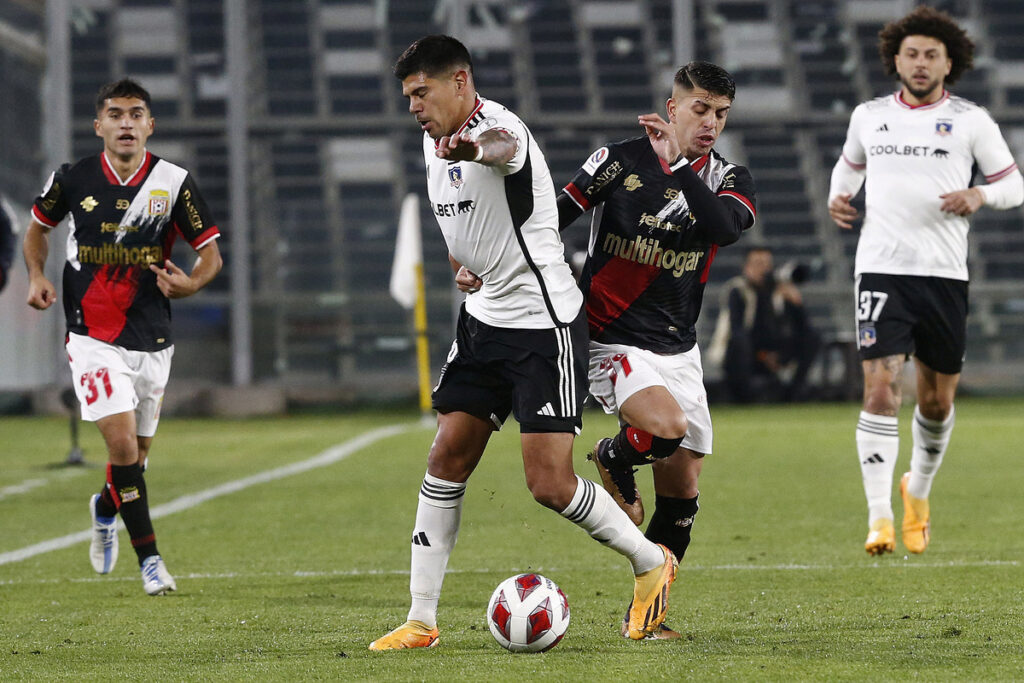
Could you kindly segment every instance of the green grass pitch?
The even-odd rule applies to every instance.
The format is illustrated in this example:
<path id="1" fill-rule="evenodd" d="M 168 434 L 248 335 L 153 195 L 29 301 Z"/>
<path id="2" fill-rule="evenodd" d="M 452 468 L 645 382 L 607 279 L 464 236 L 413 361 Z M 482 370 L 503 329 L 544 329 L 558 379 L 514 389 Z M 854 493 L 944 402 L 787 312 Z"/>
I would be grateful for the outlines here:
<path id="1" fill-rule="evenodd" d="M 93 574 L 84 541 L 11 561 L 20 550 L 88 528 L 87 500 L 103 479 L 101 468 L 56 468 L 69 448 L 66 419 L 0 417 L 0 558 L 0 642 L 0 679 L 309 680 L 563 681 L 684 679 L 755 680 L 1024 680 L 1024 552 L 1021 447 L 1024 399 L 962 399 L 951 447 L 932 491 L 932 543 L 925 555 L 868 557 L 862 549 L 867 519 L 852 435 L 859 407 L 852 404 L 713 409 L 717 450 L 705 463 L 693 542 L 672 591 L 668 623 L 686 636 L 678 642 L 632 642 L 619 638 L 618 624 L 631 592 L 628 563 L 565 520 L 533 502 L 524 484 L 516 424 L 496 435 L 468 487 L 459 542 L 451 559 L 439 613 L 441 645 L 430 650 L 372 653 L 367 643 L 403 621 L 408 607 L 409 537 L 432 431 L 407 412 L 367 412 L 239 421 L 165 419 L 155 442 L 147 480 L 154 508 L 242 479 L 249 484 L 155 519 L 159 547 L 178 583 L 178 593 L 154 599 L 144 594 L 126 532 L 121 531 L 121 560 L 111 576 Z M 555 580 L 569 596 L 573 619 L 563 643 L 544 655 L 512 655 L 497 647 L 483 617 L 490 592 L 501 579 L 529 568 Z M 357 437 L 396 423 L 407 428 L 322 467 L 262 481 L 245 478 L 308 460 Z M 590 411 L 574 454 L 578 472 L 597 480 L 584 454 L 598 437 L 613 432 L 613 419 Z M 94 426 L 82 426 L 86 459 L 99 466 L 105 457 Z M 909 405 L 902 413 L 900 474 L 909 466 Z M 641 492 L 653 502 L 650 474 L 640 472 Z"/>

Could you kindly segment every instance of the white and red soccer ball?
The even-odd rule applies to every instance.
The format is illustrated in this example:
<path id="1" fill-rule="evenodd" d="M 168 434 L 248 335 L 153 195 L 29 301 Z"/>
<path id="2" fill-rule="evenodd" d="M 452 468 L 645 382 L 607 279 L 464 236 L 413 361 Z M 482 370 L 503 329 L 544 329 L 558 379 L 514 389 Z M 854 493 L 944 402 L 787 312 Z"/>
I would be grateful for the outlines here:
<path id="1" fill-rule="evenodd" d="M 539 574 L 529 573 L 510 577 L 500 583 L 491 596 L 487 610 L 487 622 L 493 636 L 501 646 L 513 652 L 542 652 L 550 649 L 559 643 L 568 628 L 570 617 L 568 601 L 565 595 L 553 581 Z"/>

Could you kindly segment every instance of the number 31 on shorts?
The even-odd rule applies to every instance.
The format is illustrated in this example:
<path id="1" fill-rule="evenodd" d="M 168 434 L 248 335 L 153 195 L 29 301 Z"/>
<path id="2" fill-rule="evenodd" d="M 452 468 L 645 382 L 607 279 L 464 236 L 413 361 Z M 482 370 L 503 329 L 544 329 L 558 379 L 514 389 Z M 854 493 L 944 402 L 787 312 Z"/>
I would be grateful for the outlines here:
<path id="1" fill-rule="evenodd" d="M 93 404 L 99 397 L 99 389 L 101 385 L 107 399 L 111 397 L 113 392 L 113 388 L 107 368 L 101 368 L 85 373 L 80 378 L 80 384 L 88 390 L 85 400 L 87 405 Z"/>
<path id="2" fill-rule="evenodd" d="M 858 317 L 858 321 L 864 322 L 866 321 L 877 322 L 883 309 L 888 297 L 887 293 L 883 292 L 861 291 L 859 294 Z"/>

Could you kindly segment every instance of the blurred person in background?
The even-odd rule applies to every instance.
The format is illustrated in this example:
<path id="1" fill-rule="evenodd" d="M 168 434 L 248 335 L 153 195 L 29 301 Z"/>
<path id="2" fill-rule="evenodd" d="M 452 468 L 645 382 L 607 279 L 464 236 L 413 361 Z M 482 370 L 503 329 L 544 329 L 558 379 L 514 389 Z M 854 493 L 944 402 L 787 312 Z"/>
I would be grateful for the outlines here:
<path id="1" fill-rule="evenodd" d="M 177 588 L 158 551 L 143 472 L 157 427 L 173 354 L 169 300 L 190 296 L 210 282 L 223 265 L 217 244 L 219 233 L 189 171 L 149 153 L 144 145 L 154 130 L 150 94 L 135 81 L 125 79 L 102 86 L 97 96 L 94 131 L 104 141 L 101 153 L 62 166 L 51 175 L 34 204 L 23 247 L 29 278 L 28 305 L 40 310 L 49 309 L 57 300 L 56 289 L 43 273 L 49 249 L 49 232 L 67 216 L 69 231 L 63 278 L 63 304 L 67 325 L 66 348 L 83 420 L 97 423 L 109 453 L 105 486 L 88 501 L 93 529 L 89 556 L 94 570 L 103 575 L 113 570 L 118 557 L 116 515 L 120 513 L 138 559 L 145 593 L 157 596 Z M 172 244 L 179 235 L 199 254 L 189 274 L 170 261 Z"/>
<path id="2" fill-rule="evenodd" d="M 10 269 L 13 261 L 16 239 L 13 229 L 11 218 L 8 214 L 2 201 L 0 201 L 0 293 L 5 288 L 9 280 Z"/>
<path id="3" fill-rule="evenodd" d="M 1018 206 L 1024 201 L 1024 181 L 997 124 L 985 109 L 945 90 L 973 65 L 974 44 L 949 15 L 923 5 L 904 17 L 886 25 L 879 34 L 879 52 L 886 72 L 897 77 L 901 86 L 895 93 L 860 104 L 853 112 L 841 157 L 833 169 L 828 204 L 829 213 L 839 227 L 849 230 L 859 214 L 849 201 L 865 185 L 865 214 L 855 258 L 857 342 L 865 379 L 863 403 L 856 430 L 857 451 L 868 508 L 869 533 L 864 547 L 871 556 L 894 551 L 895 543 L 892 485 L 899 447 L 897 418 L 906 359 L 915 356 L 917 401 L 912 420 L 913 445 L 909 471 L 900 480 L 903 504 L 902 541 L 908 552 L 923 553 L 930 540 L 930 490 L 947 448 L 954 425 L 954 398 L 965 358 L 968 299 L 968 217 L 986 205 L 1000 210 Z M 975 167 L 988 184 L 972 185 Z"/>
<path id="4" fill-rule="evenodd" d="M 708 356 L 719 355 L 730 397 L 739 403 L 805 400 L 812 397 L 806 381 L 808 373 L 821 347 L 821 338 L 810 324 L 798 284 L 806 275 L 807 267 L 797 265 L 776 271 L 771 250 L 766 247 L 753 247 L 747 252 L 742 273 L 726 282 L 721 297 L 722 304 Z"/>

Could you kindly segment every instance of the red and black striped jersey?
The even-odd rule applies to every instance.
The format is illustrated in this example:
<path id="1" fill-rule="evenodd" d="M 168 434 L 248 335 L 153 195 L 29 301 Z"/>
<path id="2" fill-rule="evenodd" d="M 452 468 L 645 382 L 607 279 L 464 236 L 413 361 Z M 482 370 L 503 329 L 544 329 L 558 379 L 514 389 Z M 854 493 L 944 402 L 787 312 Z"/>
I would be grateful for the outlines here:
<path id="1" fill-rule="evenodd" d="M 683 159 L 672 168 L 657 156 L 645 135 L 601 147 L 593 153 L 558 197 L 560 227 L 564 228 L 583 212 L 593 209 L 588 259 L 580 282 L 588 299 L 586 305 L 592 340 L 604 343 L 626 344 L 660 353 L 683 353 L 696 344 L 696 326 L 710 267 L 718 248 L 735 242 L 756 220 L 754 182 L 747 168 L 727 162 L 715 150 L 689 164 Z"/>
<path id="2" fill-rule="evenodd" d="M 69 230 L 63 279 L 63 301 L 68 330 L 132 350 L 155 351 L 171 345 L 170 304 L 156 285 L 156 275 L 148 269 L 150 264 L 163 265 L 178 234 L 197 250 L 220 235 L 190 173 L 184 169 L 147 152 L 139 169 L 128 179 L 122 182 L 103 153 L 63 166 L 53 173 L 32 208 L 33 219 L 52 229 L 68 216 Z"/>

